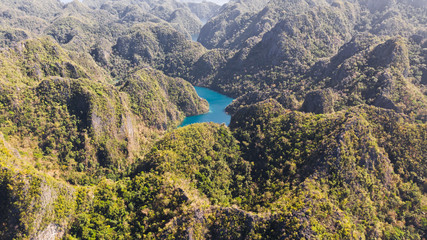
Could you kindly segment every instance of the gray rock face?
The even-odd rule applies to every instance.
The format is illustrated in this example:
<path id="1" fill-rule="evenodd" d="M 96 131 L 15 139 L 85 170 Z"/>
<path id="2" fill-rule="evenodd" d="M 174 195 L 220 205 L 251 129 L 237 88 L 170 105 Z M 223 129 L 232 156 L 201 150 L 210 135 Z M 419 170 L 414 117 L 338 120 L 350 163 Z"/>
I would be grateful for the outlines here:
<path id="1" fill-rule="evenodd" d="M 421 83 L 425 85 L 427 85 L 427 69 L 424 69 L 423 72 Z"/>
<path id="2" fill-rule="evenodd" d="M 38 234 L 36 237 L 32 238 L 32 240 L 53 240 L 62 238 L 64 231 L 65 230 L 61 229 L 59 225 L 53 224 L 52 223 L 48 225 L 48 227 Z"/>

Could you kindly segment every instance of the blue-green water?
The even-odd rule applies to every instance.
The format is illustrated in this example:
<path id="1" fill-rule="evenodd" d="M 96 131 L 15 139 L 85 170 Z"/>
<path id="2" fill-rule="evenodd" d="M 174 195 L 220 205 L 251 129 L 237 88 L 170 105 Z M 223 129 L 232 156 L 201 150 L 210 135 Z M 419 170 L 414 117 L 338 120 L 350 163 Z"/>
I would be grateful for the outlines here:
<path id="1" fill-rule="evenodd" d="M 231 117 L 225 113 L 225 109 L 233 100 L 233 99 L 212 90 L 206 88 L 200 87 L 194 87 L 199 96 L 207 100 L 210 108 L 208 113 L 204 114 L 185 118 L 180 127 L 195 123 L 208 122 L 221 123 L 225 123 L 227 126 L 230 122 Z"/>

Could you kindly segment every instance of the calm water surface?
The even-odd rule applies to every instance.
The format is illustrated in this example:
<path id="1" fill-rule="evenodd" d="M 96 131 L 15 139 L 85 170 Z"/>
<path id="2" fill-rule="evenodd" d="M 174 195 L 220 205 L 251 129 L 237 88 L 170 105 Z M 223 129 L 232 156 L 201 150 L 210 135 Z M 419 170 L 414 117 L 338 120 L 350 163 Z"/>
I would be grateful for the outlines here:
<path id="1" fill-rule="evenodd" d="M 204 114 L 185 118 L 180 127 L 195 123 L 208 122 L 212 122 L 221 124 L 222 123 L 229 124 L 231 117 L 225 113 L 225 109 L 233 100 L 233 99 L 212 90 L 206 88 L 200 87 L 194 87 L 199 96 L 207 100 L 210 108 L 208 113 Z"/>

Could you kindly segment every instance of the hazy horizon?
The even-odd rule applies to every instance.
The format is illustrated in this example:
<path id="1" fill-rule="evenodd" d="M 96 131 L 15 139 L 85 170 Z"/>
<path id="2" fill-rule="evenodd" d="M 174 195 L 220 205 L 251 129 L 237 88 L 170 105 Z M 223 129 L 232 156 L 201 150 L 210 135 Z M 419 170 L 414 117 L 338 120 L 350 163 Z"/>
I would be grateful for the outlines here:
<path id="1" fill-rule="evenodd" d="M 198 3 L 206 1 L 207 2 L 212 2 L 217 4 L 222 5 L 229 2 L 231 0 L 179 0 L 177 1 L 186 2 L 198 2 Z"/>
<path id="2" fill-rule="evenodd" d="M 208 2 L 212 2 L 217 4 L 222 5 L 229 2 L 231 0 L 178 0 L 176 1 L 185 2 L 198 2 L 198 3 L 206 1 Z M 72 2 L 74 0 L 60 0 L 61 2 L 66 3 Z"/>

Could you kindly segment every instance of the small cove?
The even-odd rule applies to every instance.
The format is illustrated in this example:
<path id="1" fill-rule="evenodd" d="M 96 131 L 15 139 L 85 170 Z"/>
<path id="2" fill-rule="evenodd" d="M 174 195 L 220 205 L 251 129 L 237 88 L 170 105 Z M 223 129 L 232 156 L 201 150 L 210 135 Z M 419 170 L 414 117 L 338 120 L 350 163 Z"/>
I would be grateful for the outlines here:
<path id="1" fill-rule="evenodd" d="M 224 123 L 228 126 L 230 122 L 231 116 L 225 113 L 225 109 L 233 100 L 233 99 L 224 95 L 204 87 L 194 87 L 198 95 L 202 98 L 207 100 L 209 104 L 209 112 L 204 114 L 193 116 L 188 117 L 184 119 L 184 120 L 179 127 L 181 127 L 195 123 L 199 123 L 204 122 Z"/>

